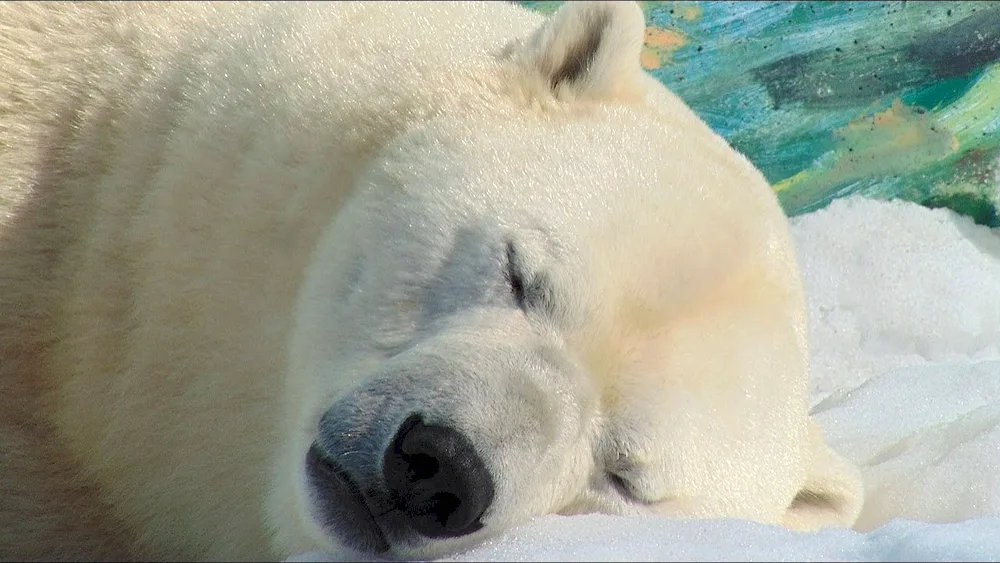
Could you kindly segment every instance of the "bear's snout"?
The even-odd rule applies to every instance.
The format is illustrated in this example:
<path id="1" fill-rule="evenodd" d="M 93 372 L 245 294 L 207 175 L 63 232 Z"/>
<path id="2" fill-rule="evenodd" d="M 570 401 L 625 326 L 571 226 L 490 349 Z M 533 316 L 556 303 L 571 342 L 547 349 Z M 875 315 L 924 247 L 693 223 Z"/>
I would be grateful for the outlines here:
<path id="1" fill-rule="evenodd" d="M 357 484 L 340 464 L 325 453 L 318 445 L 314 444 L 309 450 L 306 457 L 306 469 L 312 490 L 318 516 L 326 529 L 336 531 L 344 542 L 356 549 L 378 553 L 388 552 L 389 543 L 368 507 L 366 500 Z M 340 524 L 344 522 L 351 522 L 351 533 L 347 533 Z"/>
<path id="2" fill-rule="evenodd" d="M 376 462 L 365 468 L 364 464 L 348 463 L 362 451 L 357 444 L 321 440 L 310 447 L 305 462 L 314 516 L 324 528 L 352 548 L 369 553 L 385 553 L 422 537 L 426 540 L 453 538 L 467 535 L 483 528 L 482 517 L 495 499 L 494 479 L 471 441 L 462 431 L 444 424 L 428 424 L 420 414 L 411 414 L 390 434 L 391 438 Z M 338 435 L 325 432 L 325 436 Z"/>
<path id="3" fill-rule="evenodd" d="M 482 528 L 481 517 L 493 502 L 495 491 L 492 477 L 471 441 L 461 432 L 452 427 L 425 423 L 419 415 L 411 415 L 401 426 L 384 454 L 383 465 L 385 483 L 398 508 L 408 520 L 413 530 L 428 538 L 454 537 L 466 535 Z"/>

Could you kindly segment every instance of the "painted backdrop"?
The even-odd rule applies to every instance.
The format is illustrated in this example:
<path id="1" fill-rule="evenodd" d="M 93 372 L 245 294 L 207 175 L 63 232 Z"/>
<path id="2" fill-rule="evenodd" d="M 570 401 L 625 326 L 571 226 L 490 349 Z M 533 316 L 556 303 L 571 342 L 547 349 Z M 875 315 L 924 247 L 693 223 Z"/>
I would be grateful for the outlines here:
<path id="1" fill-rule="evenodd" d="M 681 97 L 716 130 L 753 161 L 770 180 L 787 212 L 794 215 L 824 206 L 834 198 L 857 193 L 880 198 L 904 198 L 933 207 L 948 206 L 984 224 L 1000 228 L 1000 61 L 1000 2 L 773 2 L 689 2 L 641 2 L 648 23 L 642 65 Z M 562 2 L 520 2 L 527 7 L 551 14 Z"/>

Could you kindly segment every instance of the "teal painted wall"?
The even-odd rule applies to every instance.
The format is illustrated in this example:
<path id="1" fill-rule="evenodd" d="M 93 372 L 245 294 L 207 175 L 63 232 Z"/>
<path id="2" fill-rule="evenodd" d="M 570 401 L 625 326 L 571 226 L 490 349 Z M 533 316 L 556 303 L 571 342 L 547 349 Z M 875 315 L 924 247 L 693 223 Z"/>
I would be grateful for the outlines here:
<path id="1" fill-rule="evenodd" d="M 857 193 L 880 198 L 903 198 L 932 206 L 948 206 L 984 224 L 999 227 L 1000 139 L 1000 2 L 691 2 L 640 2 L 647 18 L 646 43 L 641 60 L 644 67 L 680 96 L 716 130 L 752 160 L 770 180 L 787 212 L 793 215 L 823 207 L 834 198 Z M 522 2 L 526 7 L 551 14 L 563 2 Z"/>

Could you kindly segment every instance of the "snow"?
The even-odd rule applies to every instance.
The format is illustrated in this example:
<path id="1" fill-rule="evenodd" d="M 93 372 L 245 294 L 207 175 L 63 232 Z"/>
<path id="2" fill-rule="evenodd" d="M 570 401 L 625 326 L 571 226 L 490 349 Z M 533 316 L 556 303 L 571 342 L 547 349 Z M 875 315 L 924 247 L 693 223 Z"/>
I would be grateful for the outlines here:
<path id="1" fill-rule="evenodd" d="M 813 411 L 832 446 L 861 467 L 866 483 L 866 503 L 855 529 L 827 529 L 807 534 L 740 520 L 677 520 L 596 515 L 540 517 L 470 551 L 453 556 L 449 561 L 681 561 L 685 560 L 792 561 L 1000 561 L 1000 231 L 987 229 L 944 209 L 931 210 L 911 203 L 848 198 L 792 220 L 792 231 L 799 253 L 808 299 L 813 360 Z M 307 552 L 288 561 L 336 561 L 334 556 Z"/>

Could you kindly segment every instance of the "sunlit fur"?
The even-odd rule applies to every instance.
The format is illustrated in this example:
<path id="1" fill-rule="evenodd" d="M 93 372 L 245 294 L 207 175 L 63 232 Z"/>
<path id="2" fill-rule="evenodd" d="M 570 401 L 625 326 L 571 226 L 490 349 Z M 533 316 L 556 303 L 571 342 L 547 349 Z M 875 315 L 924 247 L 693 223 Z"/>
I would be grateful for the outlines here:
<path id="1" fill-rule="evenodd" d="M 483 540 L 535 515 L 594 511 L 691 517 L 738 517 L 802 528 L 852 524 L 862 501 L 857 472 L 828 448 L 807 414 L 808 363 L 802 290 L 784 216 L 763 176 L 639 66 L 643 18 L 635 4 L 570 2 L 549 20 L 508 3 L 13 3 L 0 3 L 0 504 L 0 558 L 274 559 L 313 549 L 340 550 L 337 540 L 313 520 L 301 463 L 326 411 L 364 444 L 343 455 L 349 471 L 371 468 L 399 422 L 414 408 L 456 427 L 472 440 L 497 483 L 496 500 L 483 517 L 484 529 L 460 539 L 394 543 L 395 556 L 436 556 Z M 537 293 L 523 309 L 511 298 L 504 259 L 509 244 Z"/>

